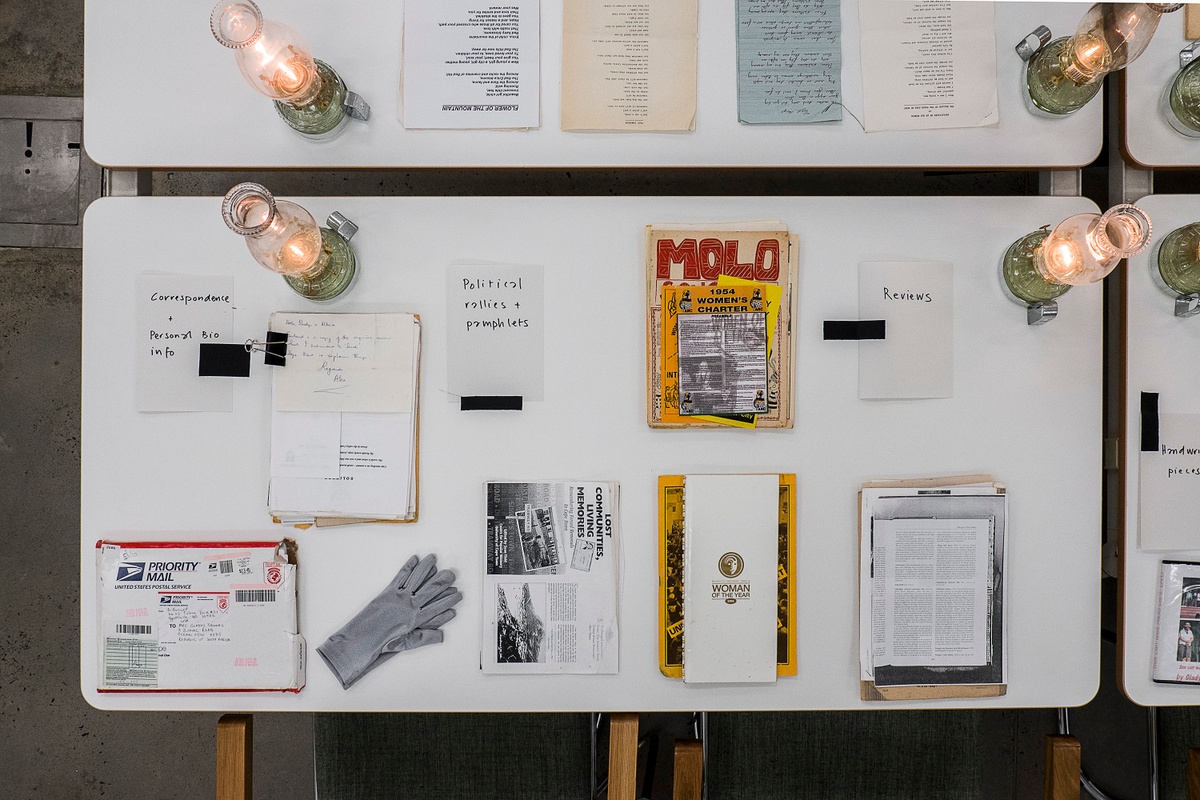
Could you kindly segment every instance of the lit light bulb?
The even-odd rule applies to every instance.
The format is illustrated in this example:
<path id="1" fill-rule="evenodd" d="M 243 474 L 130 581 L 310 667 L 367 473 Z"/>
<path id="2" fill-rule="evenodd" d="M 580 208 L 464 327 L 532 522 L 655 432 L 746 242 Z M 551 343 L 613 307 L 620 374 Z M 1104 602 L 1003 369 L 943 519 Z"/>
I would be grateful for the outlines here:
<path id="1" fill-rule="evenodd" d="M 210 15 L 210 28 L 219 43 L 234 50 L 239 68 L 249 84 L 267 97 L 301 107 L 311 103 L 321 91 L 323 82 L 308 46 L 297 32 L 278 22 L 265 19 L 253 0 L 235 0 L 218 3 Z"/>
<path id="2" fill-rule="evenodd" d="M 1140 253 L 1149 243 L 1152 228 L 1150 219 L 1139 207 L 1121 203 L 1103 214 L 1091 213 L 1076 214 L 1063 221 L 1051 231 L 1048 226 L 1025 236 L 1013 243 L 1005 253 L 1001 263 L 1001 272 L 1004 286 L 1015 301 L 1032 308 L 1053 307 L 1055 300 L 1074 286 L 1098 282 L 1110 273 L 1121 260 Z M 1030 316 L 1031 325 L 1052 318 L 1055 311 L 1045 316 Z"/>
<path id="3" fill-rule="evenodd" d="M 222 215 L 228 227 L 245 238 L 246 245 L 254 259 L 269 270 L 281 274 L 292 288 L 300 294 L 312 300 L 328 300 L 339 295 L 349 287 L 356 273 L 356 259 L 346 237 L 332 229 L 318 226 L 314 218 L 306 209 L 290 201 L 278 200 L 264 187 L 256 183 L 247 182 L 234 186 L 226 195 L 222 204 Z"/>
<path id="4" fill-rule="evenodd" d="M 1073 37 L 1056 39 L 1037 50 L 1029 59 L 1025 79 L 1028 102 L 1034 112 L 1054 116 L 1064 116 L 1075 112 L 1095 96 L 1105 75 L 1125 67 L 1143 53 L 1154 35 L 1162 15 L 1180 8 L 1181 4 L 1099 2 L 1084 14 Z"/>
<path id="5" fill-rule="evenodd" d="M 1074 215 L 1063 221 L 1051 232 L 1037 252 L 1035 262 L 1039 273 L 1050 283 L 1073 286 L 1095 283 L 1107 276 L 1121 260 L 1140 253 L 1148 244 L 1152 228 L 1150 220 L 1140 208 L 1130 204 L 1120 204 L 1101 215 L 1090 213 Z"/>

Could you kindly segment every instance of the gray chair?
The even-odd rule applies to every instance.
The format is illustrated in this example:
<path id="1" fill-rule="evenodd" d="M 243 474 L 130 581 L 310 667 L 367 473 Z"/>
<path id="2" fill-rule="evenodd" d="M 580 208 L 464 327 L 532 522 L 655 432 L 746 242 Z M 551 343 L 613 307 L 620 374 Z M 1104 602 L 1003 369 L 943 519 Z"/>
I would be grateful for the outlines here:
<path id="1" fill-rule="evenodd" d="M 419 798 L 423 800 L 492 800 L 506 796 L 531 800 L 591 797 L 592 739 L 590 714 L 315 714 L 315 746 L 317 800 L 393 800 L 397 798 Z"/>

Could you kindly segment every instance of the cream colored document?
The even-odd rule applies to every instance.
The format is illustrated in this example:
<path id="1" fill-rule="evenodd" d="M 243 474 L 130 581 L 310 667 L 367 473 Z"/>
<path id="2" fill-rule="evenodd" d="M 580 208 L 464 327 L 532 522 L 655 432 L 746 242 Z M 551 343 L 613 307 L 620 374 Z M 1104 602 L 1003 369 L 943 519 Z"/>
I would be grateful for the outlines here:
<path id="1" fill-rule="evenodd" d="M 998 124 L 996 37 L 992 2 L 950 2 L 946 0 L 859 0 L 864 108 L 864 126 L 867 131 L 912 130 L 992 126 Z"/>
<path id="2" fill-rule="evenodd" d="M 561 123 L 562 130 L 685 131 L 694 130 L 696 105 L 697 41 L 698 0 L 649 0 L 621 2 L 586 0 L 564 0 Z"/>

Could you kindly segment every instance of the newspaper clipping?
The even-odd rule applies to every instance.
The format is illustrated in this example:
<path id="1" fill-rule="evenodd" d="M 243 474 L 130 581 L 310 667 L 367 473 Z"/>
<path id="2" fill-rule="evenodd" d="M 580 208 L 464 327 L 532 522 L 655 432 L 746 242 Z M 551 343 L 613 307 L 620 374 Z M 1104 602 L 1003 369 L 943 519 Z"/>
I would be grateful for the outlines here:
<path id="1" fill-rule="evenodd" d="M 485 673 L 566 673 L 615 674 L 618 666 L 617 611 L 619 580 L 618 486 L 613 482 L 562 481 L 558 482 L 489 482 L 485 488 L 487 561 L 484 597 L 484 632 L 481 647 L 481 667 Z"/>

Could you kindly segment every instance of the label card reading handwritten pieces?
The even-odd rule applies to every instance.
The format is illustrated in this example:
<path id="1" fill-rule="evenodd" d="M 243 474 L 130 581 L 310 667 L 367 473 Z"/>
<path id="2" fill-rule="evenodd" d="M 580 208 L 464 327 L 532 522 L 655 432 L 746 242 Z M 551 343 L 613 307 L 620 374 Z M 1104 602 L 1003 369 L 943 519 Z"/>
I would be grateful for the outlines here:
<path id="1" fill-rule="evenodd" d="M 521 396 L 526 401 L 542 401 L 544 393 L 543 267 L 539 265 L 511 265 L 456 263 L 447 269 L 447 308 L 448 342 L 447 389 L 453 402 L 464 396 Z"/>
<path id="2" fill-rule="evenodd" d="M 947 2 L 943 0 L 859 0 L 860 40 L 863 79 L 864 125 L 867 131 L 937 129 L 994 126 L 998 121 L 996 40 L 993 4 L 989 2 Z"/>
<path id="3" fill-rule="evenodd" d="M 417 319 L 409 314 L 337 314 L 277 312 L 271 316 L 270 330 L 288 334 L 286 367 L 274 368 L 274 410 L 279 411 L 412 412 L 419 346 Z"/>
<path id="4" fill-rule="evenodd" d="M 1140 452 L 1139 477 L 1139 547 L 1148 551 L 1183 550 L 1200 550 L 1200 414 L 1160 413 L 1158 449 Z"/>
<path id="5" fill-rule="evenodd" d="M 405 0 L 402 90 L 402 124 L 407 128 L 463 129 L 468 128 L 536 128 L 540 124 L 539 93 L 540 67 L 540 9 L 538 0 L 508 0 L 499 3 L 482 0 Z"/>
<path id="6" fill-rule="evenodd" d="M 953 390 L 953 264 L 940 262 L 864 262 L 859 265 L 859 315 L 862 320 L 886 320 L 886 339 L 859 341 L 859 398 L 866 399 L 922 398 L 951 397 Z"/>
<path id="7" fill-rule="evenodd" d="M 230 343 L 233 339 L 233 277 L 143 273 L 138 276 L 136 288 L 136 399 L 138 411 L 147 412 L 194 411 L 230 411 L 235 407 L 237 383 L 221 379 L 199 377 L 199 345 L 203 342 Z"/>
<path id="8" fill-rule="evenodd" d="M 841 120 L 841 29 L 840 0 L 737 0 L 738 120 L 744 123 L 803 123 Z"/>

